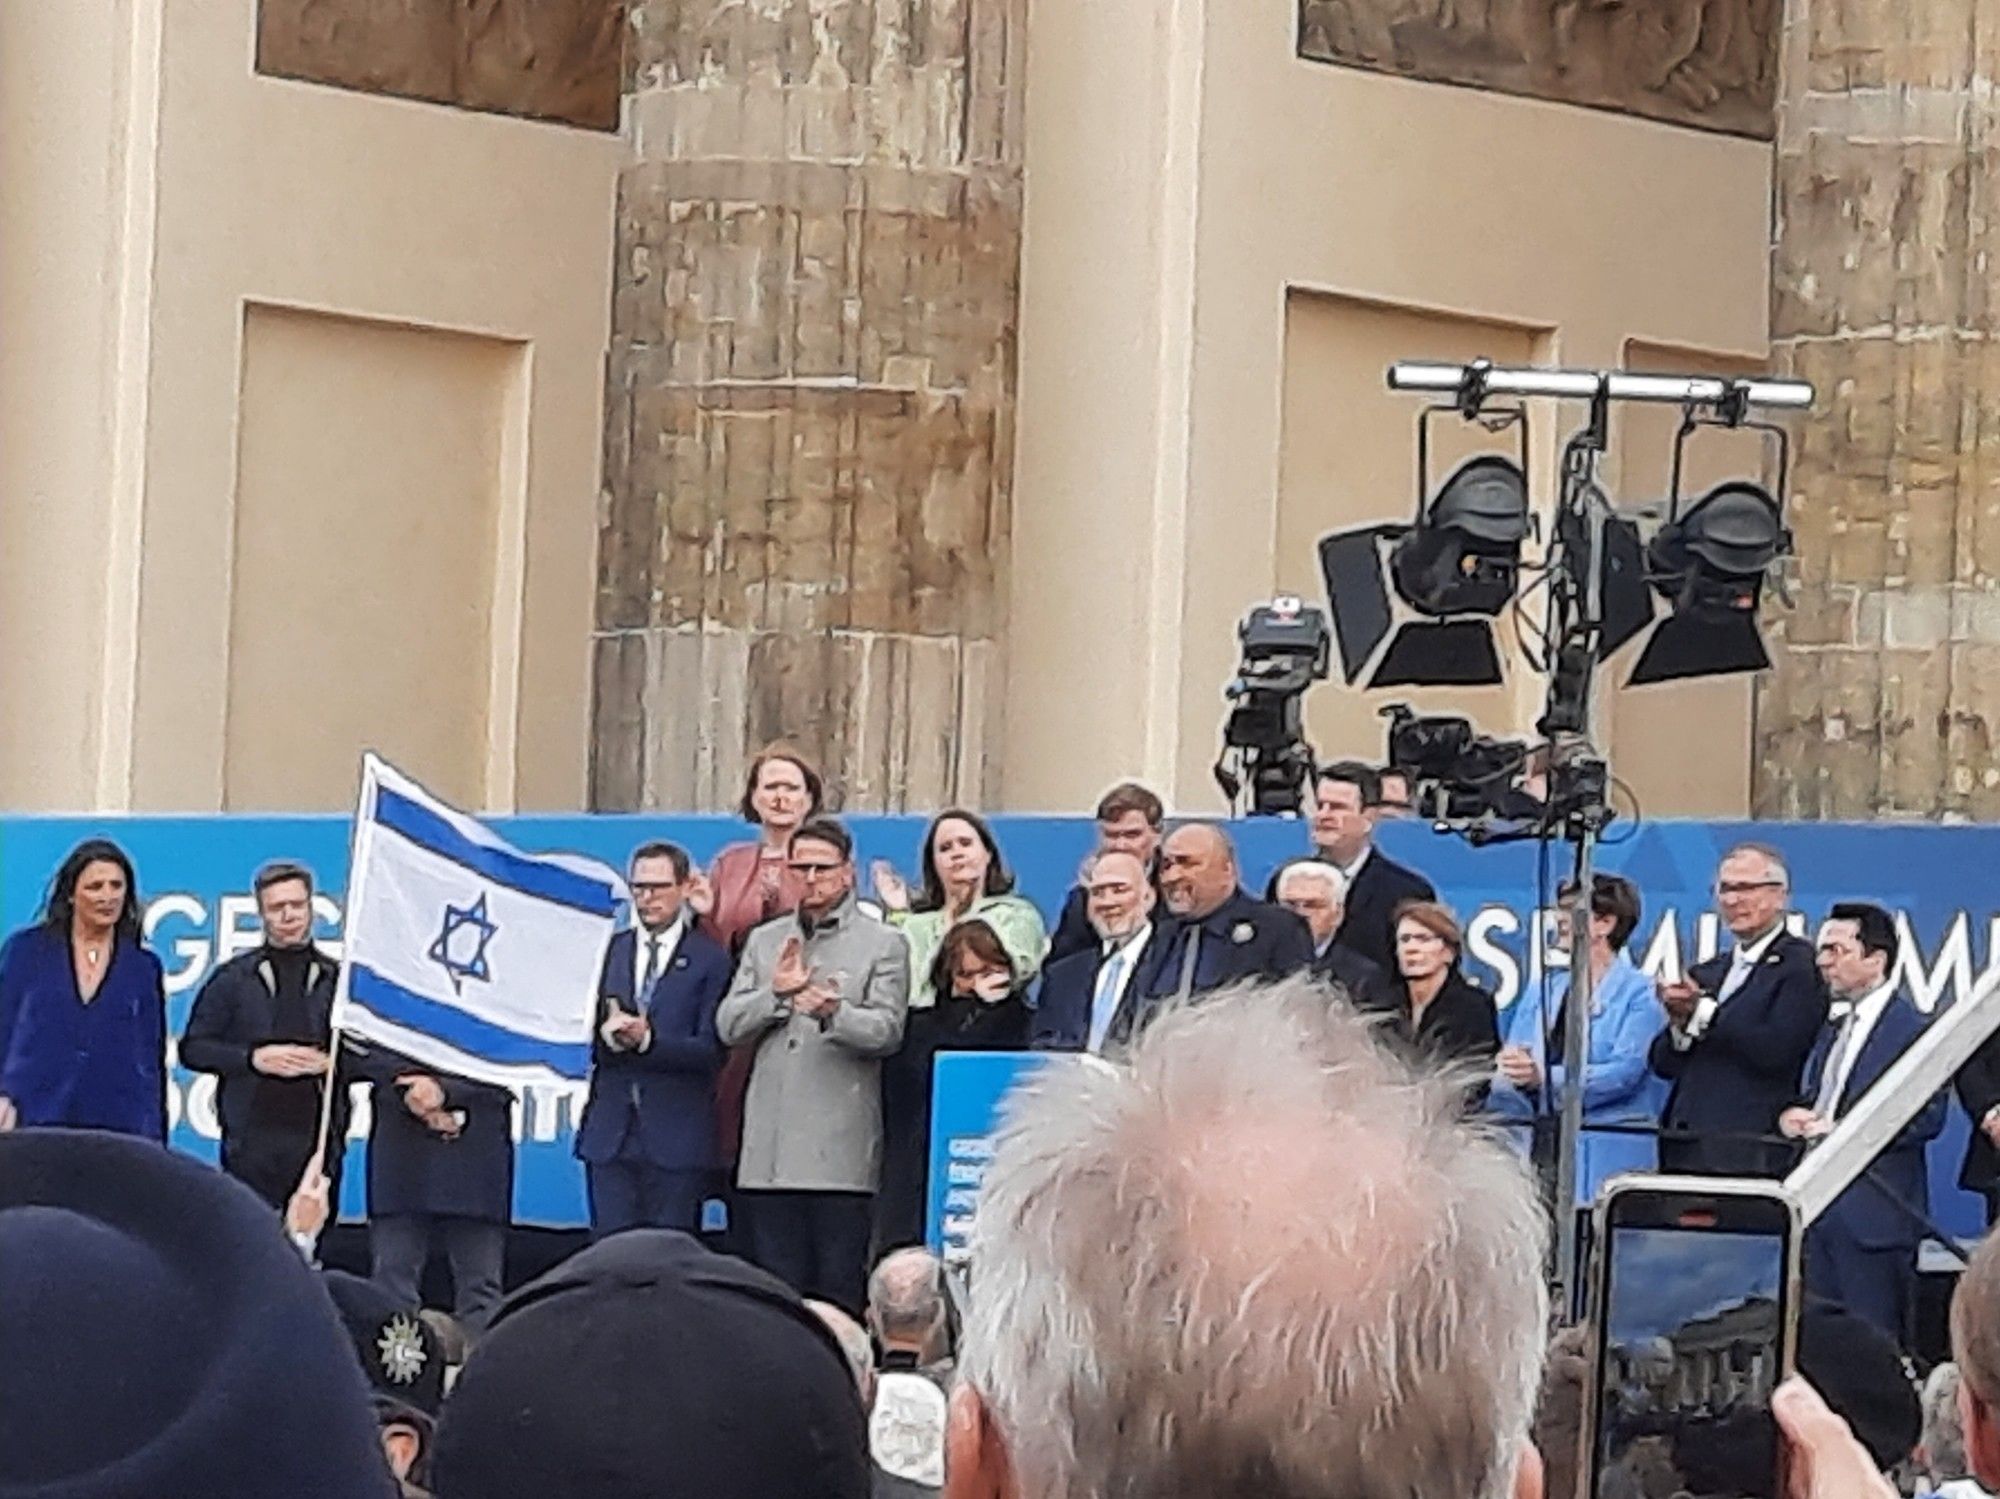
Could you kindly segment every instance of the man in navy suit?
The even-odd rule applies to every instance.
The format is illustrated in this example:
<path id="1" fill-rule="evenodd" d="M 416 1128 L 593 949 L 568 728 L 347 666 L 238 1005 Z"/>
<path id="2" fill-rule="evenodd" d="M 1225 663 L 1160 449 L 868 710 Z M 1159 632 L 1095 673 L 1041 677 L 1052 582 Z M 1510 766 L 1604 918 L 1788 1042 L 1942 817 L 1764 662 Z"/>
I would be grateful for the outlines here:
<path id="1" fill-rule="evenodd" d="M 1155 792 L 1137 782 L 1125 781 L 1111 787 L 1099 801 L 1095 813 L 1098 840 L 1091 859 L 1110 853 L 1130 854 L 1140 860 L 1157 899 L 1157 856 L 1162 837 L 1164 806 Z M 1044 958 L 1044 971 L 1068 956 L 1097 953 L 1100 943 L 1089 913 L 1088 871 L 1067 894 Z"/>
<path id="2" fill-rule="evenodd" d="M 1150 942 L 1141 982 L 1129 987 L 1112 1026 L 1112 1039 L 1123 1041 L 1142 1029 L 1151 1011 L 1167 1001 L 1203 995 L 1245 979 L 1279 979 L 1308 969 L 1314 953 L 1306 922 L 1284 907 L 1255 899 L 1242 889 L 1234 846 L 1222 826 L 1193 821 L 1177 828 L 1162 845 L 1161 889 L 1172 918 Z"/>
<path id="3" fill-rule="evenodd" d="M 1405 902 L 1436 900 L 1434 886 L 1422 875 L 1391 860 L 1373 846 L 1376 817 L 1382 794 L 1379 773 L 1364 763 L 1343 760 L 1319 768 L 1311 824 L 1315 860 L 1335 867 L 1344 880 L 1344 915 L 1331 941 L 1361 958 L 1385 975 L 1396 974 L 1395 910 Z M 1268 897 L 1279 899 L 1274 885 Z"/>
<path id="4" fill-rule="evenodd" d="M 686 852 L 675 844 L 653 841 L 636 850 L 629 870 L 635 926 L 612 937 L 600 983 L 590 1091 L 574 1147 L 586 1167 L 592 1230 L 598 1238 L 633 1226 L 697 1230 L 701 1202 L 716 1163 L 713 1086 L 724 1053 L 716 1029 L 716 1011 L 730 981 L 730 961 L 723 947 L 696 928 L 684 899 L 692 865 Z"/>
<path id="5" fill-rule="evenodd" d="M 1145 864 L 1132 853 L 1109 851 L 1096 854 L 1085 871 L 1089 922 L 1096 939 L 1090 947 L 1067 955 L 1045 966 L 1030 1038 L 1035 1049 L 1101 1052 L 1110 1036 L 1113 1022 L 1146 962 L 1154 936 L 1152 920 L 1156 897 Z"/>
<path id="6" fill-rule="evenodd" d="M 1832 996 L 1831 1011 L 1806 1066 L 1799 1103 L 1779 1116 L 1781 1133 L 1809 1143 L 1827 1135 L 1925 1029 L 1925 1020 L 1892 979 L 1899 940 L 1893 918 L 1878 905 L 1843 902 L 1832 907 L 1818 934 L 1817 961 Z M 1946 1099 L 1942 1093 L 1932 1098 L 1870 1166 L 1809 1229 L 1803 1245 L 1806 1288 L 1875 1324 L 1908 1348 L 1919 1249 L 1928 1208 L 1925 1150 L 1945 1123 Z"/>
<path id="7" fill-rule="evenodd" d="M 1776 1137 L 1779 1115 L 1797 1101 L 1805 1062 L 1827 1018 L 1828 1002 L 1811 943 L 1787 933 L 1783 923 L 1789 895 L 1789 874 L 1779 852 L 1763 844 L 1742 844 L 1727 853 L 1719 866 L 1716 889 L 1718 910 L 1736 942 L 1732 951 L 1693 966 L 1684 980 L 1658 986 L 1669 1021 L 1648 1052 L 1651 1069 L 1671 1085 L 1662 1118 L 1659 1163 L 1665 1172 L 1776 1177 L 1788 1171 L 1795 1150 Z"/>

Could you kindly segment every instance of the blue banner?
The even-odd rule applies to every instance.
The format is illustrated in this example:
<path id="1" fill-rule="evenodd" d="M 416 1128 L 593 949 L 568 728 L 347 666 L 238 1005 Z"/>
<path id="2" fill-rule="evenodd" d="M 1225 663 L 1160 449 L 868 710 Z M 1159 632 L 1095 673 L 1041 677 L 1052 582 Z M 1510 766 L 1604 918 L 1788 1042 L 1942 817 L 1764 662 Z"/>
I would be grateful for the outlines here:
<path id="1" fill-rule="evenodd" d="M 1599 865 L 1635 880 L 1646 907 L 1630 950 L 1651 974 L 1673 974 L 1720 949 L 1726 939 L 1709 894 L 1720 853 L 1746 838 L 1776 845 L 1790 864 L 1799 926 L 1816 921 L 1836 898 L 1873 898 L 1901 915 L 1906 933 L 1900 972 L 1920 1007 L 1929 1011 L 1962 997 L 2000 951 L 2000 909 L 1979 895 L 1974 872 L 2000 864 L 2000 828 L 1891 825 L 1660 822 L 1613 829 Z M 251 877 L 261 862 L 296 857 L 316 870 L 320 940 L 337 953 L 348 864 L 349 822 L 343 817 L 0 818 L 0 925 L 11 931 L 35 919 L 55 867 L 80 838 L 101 833 L 117 838 L 137 864 L 148 938 L 166 968 L 170 1034 L 179 1035 L 195 992 L 214 966 L 260 941 Z M 1532 844 L 1475 850 L 1456 838 L 1405 822 L 1383 829 L 1384 850 L 1428 874 L 1467 926 L 1466 966 L 1505 1006 L 1538 984 L 1550 961 L 1538 913 L 1567 867 L 1566 850 L 1542 858 Z M 582 1178 L 569 1146 L 584 1094 L 579 1085 L 526 1089 L 518 1115 L 517 1220 L 537 1225 L 572 1226 L 584 1222 Z M 702 864 L 748 831 L 731 817 L 526 816 L 493 820 L 501 835 L 528 851 L 573 851 L 620 864 L 637 843 L 660 836 L 683 843 Z M 997 833 L 1024 892 L 1052 919 L 1094 838 L 1088 818 L 998 818 Z M 1955 1232 L 1974 1235 L 1984 1226 L 1980 1203 L 1953 1185 L 1968 1126 L 1955 1108 L 1951 1125 L 1932 1149 L 1934 1216 Z M 213 1159 L 218 1132 L 213 1081 L 174 1067 L 169 1104 L 175 1146 Z M 1306 851 L 1305 829 L 1297 823 L 1258 819 L 1235 828 L 1247 884 L 1258 892 L 1279 861 Z M 859 867 L 884 857 L 914 878 L 923 818 L 854 817 Z M 342 1206 L 349 1217 L 362 1212 L 361 1142 L 369 1122 L 364 1092 L 358 1097 Z"/>

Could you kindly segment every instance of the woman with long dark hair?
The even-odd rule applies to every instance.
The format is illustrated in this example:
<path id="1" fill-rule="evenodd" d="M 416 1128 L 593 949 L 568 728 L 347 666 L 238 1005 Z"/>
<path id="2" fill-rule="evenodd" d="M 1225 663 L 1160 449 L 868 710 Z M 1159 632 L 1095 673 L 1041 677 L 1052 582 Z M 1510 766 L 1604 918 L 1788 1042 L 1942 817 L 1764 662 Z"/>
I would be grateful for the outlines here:
<path id="1" fill-rule="evenodd" d="M 141 941 L 139 893 L 131 860 L 119 846 L 107 839 L 90 839 L 71 852 L 52 879 L 43 921 L 10 936 L 0 950 L 0 1129 L 47 1125 L 108 1130 L 165 1142 L 165 985 L 161 964 Z"/>
<path id="2" fill-rule="evenodd" d="M 933 1060 L 939 1051 L 1025 1046 L 1028 1012 L 1022 995 L 1040 969 L 1047 943 L 1044 921 L 1034 905 L 1014 891 L 1014 881 L 988 823 L 971 811 L 950 808 L 932 820 L 923 844 L 921 886 L 913 901 L 902 881 L 883 865 L 875 868 L 875 890 L 907 938 L 910 952 L 909 1005 L 901 1049 L 883 1065 L 884 1148 L 876 1214 L 876 1244 L 883 1251 L 921 1240 L 928 1173 Z M 950 953 L 982 952 L 983 981 L 959 983 Z"/>

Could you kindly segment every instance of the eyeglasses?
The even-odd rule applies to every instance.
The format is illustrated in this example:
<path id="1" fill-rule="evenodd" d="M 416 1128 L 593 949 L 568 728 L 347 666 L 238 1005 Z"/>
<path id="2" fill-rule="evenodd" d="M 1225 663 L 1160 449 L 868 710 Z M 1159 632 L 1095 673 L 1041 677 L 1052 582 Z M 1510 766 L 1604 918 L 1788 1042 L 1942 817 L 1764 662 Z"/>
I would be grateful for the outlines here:
<path id="1" fill-rule="evenodd" d="M 844 866 L 836 863 L 812 863 L 793 861 L 788 865 L 791 872 L 807 878 L 814 878 L 836 872 Z"/>
<path id="2" fill-rule="evenodd" d="M 1784 881 L 1768 879 L 1760 881 L 1730 882 L 1719 882 L 1715 888 L 1715 893 L 1722 897 L 1747 894 L 1762 890 L 1784 888 Z"/>
<path id="3" fill-rule="evenodd" d="M 635 894 L 654 894 L 673 890 L 678 888 L 678 882 L 634 882 L 630 887 Z"/>

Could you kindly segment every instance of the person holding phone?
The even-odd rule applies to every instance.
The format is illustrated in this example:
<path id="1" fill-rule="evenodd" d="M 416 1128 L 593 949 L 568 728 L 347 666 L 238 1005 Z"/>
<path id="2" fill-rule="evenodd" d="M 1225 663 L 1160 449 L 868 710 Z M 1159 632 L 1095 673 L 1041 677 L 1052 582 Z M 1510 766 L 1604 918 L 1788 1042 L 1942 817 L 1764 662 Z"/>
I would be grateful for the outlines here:
<path id="1" fill-rule="evenodd" d="M 632 856 L 629 880 L 635 924 L 611 938 L 601 975 L 589 1094 L 574 1143 L 575 1155 L 585 1163 L 592 1233 L 598 1238 L 633 1226 L 695 1231 L 717 1151 L 713 1085 L 723 1054 L 715 1028 L 715 1013 L 731 976 L 725 948 L 694 925 L 685 899 L 693 867 L 685 850 L 669 842 L 643 844 Z"/>
<path id="2" fill-rule="evenodd" d="M 1828 1000 L 1812 944 L 1785 931 L 1790 876 L 1780 853 L 1768 845 L 1748 843 L 1731 848 L 1719 865 L 1715 889 L 1718 911 L 1736 943 L 1730 952 L 1693 966 L 1683 981 L 1662 981 L 1657 989 L 1669 1022 L 1649 1047 L 1650 1068 L 1671 1086 L 1662 1115 L 1659 1160 L 1663 1172 L 1776 1177 L 1788 1171 L 1797 1151 L 1779 1136 L 1779 1116 L 1798 1099 L 1804 1066 L 1827 1018 Z"/>

